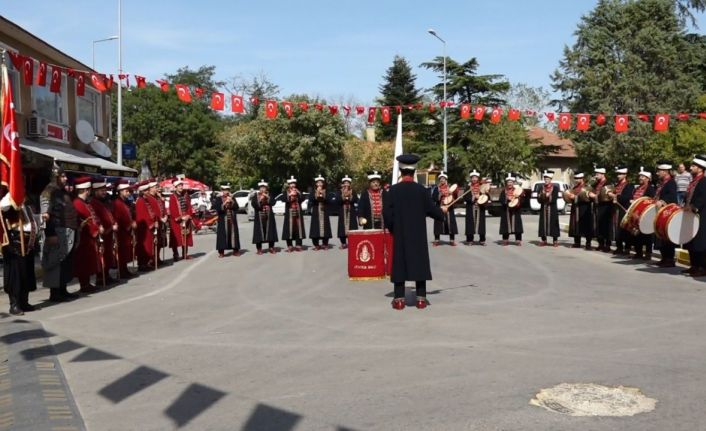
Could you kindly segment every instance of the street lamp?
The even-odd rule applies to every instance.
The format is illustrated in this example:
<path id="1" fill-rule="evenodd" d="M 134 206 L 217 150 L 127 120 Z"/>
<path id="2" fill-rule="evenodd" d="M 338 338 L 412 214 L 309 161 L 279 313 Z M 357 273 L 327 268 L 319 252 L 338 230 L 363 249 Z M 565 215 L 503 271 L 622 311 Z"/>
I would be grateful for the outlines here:
<path id="1" fill-rule="evenodd" d="M 96 40 L 93 41 L 92 50 L 92 69 L 95 70 L 95 44 L 101 42 L 109 41 L 118 39 L 118 36 L 112 36 L 107 38 Z"/>
<path id="2" fill-rule="evenodd" d="M 118 84 L 117 113 L 117 145 L 116 149 L 117 155 L 117 164 L 122 165 L 123 154 L 122 143 L 123 145 L 122 126 L 122 88 L 120 76 L 123 74 L 122 65 L 122 0 L 118 0 L 118 71 L 119 77 Z"/>
<path id="3" fill-rule="evenodd" d="M 440 37 L 434 29 L 428 29 L 428 33 L 435 37 L 443 43 L 443 75 L 444 77 L 443 86 L 443 156 L 444 172 L 448 172 L 448 168 L 447 164 L 448 160 L 447 149 L 447 100 L 446 88 L 447 82 L 446 59 L 446 41 Z"/>

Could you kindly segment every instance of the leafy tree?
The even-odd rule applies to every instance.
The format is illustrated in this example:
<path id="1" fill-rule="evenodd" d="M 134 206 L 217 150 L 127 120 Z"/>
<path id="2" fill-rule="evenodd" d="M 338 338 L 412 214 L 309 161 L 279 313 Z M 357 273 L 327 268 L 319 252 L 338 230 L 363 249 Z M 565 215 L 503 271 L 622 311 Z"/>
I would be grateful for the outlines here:
<path id="1" fill-rule="evenodd" d="M 548 91 L 542 87 L 533 87 L 523 83 L 512 84 L 505 96 L 508 106 L 521 110 L 524 116 L 527 110 L 535 112 L 538 116 L 524 118 L 524 124 L 528 126 L 537 126 L 540 122 L 539 114 L 550 105 L 551 101 L 550 95 Z"/>
<path id="2" fill-rule="evenodd" d="M 344 146 L 344 164 L 346 171 L 342 174 L 349 174 L 353 180 L 353 188 L 359 192 L 368 187 L 367 173 L 371 171 L 376 170 L 382 174 L 384 181 L 390 182 L 390 176 L 393 165 L 394 146 L 392 142 L 372 142 L 363 140 L 356 137 L 349 137 Z"/>
<path id="3" fill-rule="evenodd" d="M 226 86 L 227 90 L 234 94 L 245 95 L 248 99 L 244 101 L 246 108 L 246 114 L 233 117 L 231 121 L 252 121 L 258 117 L 262 104 L 268 99 L 272 99 L 277 97 L 279 93 L 279 87 L 271 81 L 264 73 L 260 74 L 249 79 L 238 76 L 231 78 Z M 258 104 L 249 103 L 250 98 L 256 98 L 261 102 Z"/>
<path id="4" fill-rule="evenodd" d="M 382 106 L 388 106 L 394 109 L 391 111 L 395 113 L 395 107 L 400 106 L 404 113 L 403 117 L 406 124 L 415 125 L 419 123 L 422 117 L 422 113 L 415 110 L 410 111 L 406 108 L 410 105 L 415 105 L 421 102 L 422 98 L 421 92 L 415 86 L 416 76 L 412 72 L 411 66 L 405 58 L 396 55 L 393 60 L 393 64 L 388 69 L 379 88 L 381 95 L 376 102 Z M 378 123 L 376 132 L 377 138 L 384 141 L 396 139 L 396 122 L 391 121 L 389 124 Z"/>

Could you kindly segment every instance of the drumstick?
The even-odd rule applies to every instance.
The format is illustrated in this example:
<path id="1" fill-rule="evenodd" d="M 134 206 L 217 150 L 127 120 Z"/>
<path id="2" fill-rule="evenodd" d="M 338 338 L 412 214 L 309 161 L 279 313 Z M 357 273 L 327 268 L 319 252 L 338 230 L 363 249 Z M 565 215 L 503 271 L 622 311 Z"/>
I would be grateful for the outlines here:
<path id="1" fill-rule="evenodd" d="M 465 192 L 450 203 L 448 205 L 444 205 L 448 207 L 455 205 L 454 204 L 457 202 L 466 195 L 472 191 L 472 189 L 469 189 L 469 190 Z"/>
<path id="2" fill-rule="evenodd" d="M 620 207 L 620 209 L 621 209 L 626 212 L 627 212 L 627 208 L 626 210 L 619 202 L 612 202 L 616 205 Z"/>

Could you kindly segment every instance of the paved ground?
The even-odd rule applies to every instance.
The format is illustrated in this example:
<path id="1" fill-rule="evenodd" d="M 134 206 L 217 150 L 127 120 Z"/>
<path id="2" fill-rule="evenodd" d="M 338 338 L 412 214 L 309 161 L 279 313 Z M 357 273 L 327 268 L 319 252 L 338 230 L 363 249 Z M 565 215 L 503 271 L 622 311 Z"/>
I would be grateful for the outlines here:
<path id="1" fill-rule="evenodd" d="M 252 245 L 243 257 L 216 259 L 213 234 L 198 236 L 195 260 L 179 263 L 72 303 L 50 306 L 24 316 L 44 328 L 68 382 L 67 407 L 72 394 L 87 430 L 311 430 L 665 430 L 703 430 L 706 371 L 706 344 L 702 336 L 706 321 L 706 284 L 677 275 L 678 270 L 663 271 L 601 253 L 565 248 L 540 248 L 526 241 L 522 247 L 496 245 L 497 218 L 489 218 L 489 246 L 440 247 L 431 250 L 434 279 L 429 286 L 431 307 L 422 311 L 412 307 L 398 313 L 390 308 L 391 285 L 386 282 L 349 282 L 344 250 L 256 256 Z M 655 411 L 629 418 L 577 418 L 553 413 L 527 404 L 537 391 L 564 382 L 635 386 L 658 401 Z M 11 347 L 6 334 L 20 333 L 26 324 L 4 317 L 2 345 Z M 527 240 L 535 240 L 536 216 L 526 216 Z M 252 226 L 242 221 L 241 235 L 250 238 Z M 44 289 L 31 296 L 39 303 L 48 293 Z M 36 412 L 47 411 L 41 401 Z"/>

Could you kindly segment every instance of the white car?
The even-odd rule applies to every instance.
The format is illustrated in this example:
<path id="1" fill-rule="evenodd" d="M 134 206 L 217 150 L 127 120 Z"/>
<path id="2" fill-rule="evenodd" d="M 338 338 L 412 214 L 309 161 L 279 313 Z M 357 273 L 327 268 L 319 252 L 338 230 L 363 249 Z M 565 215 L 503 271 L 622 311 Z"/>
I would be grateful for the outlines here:
<path id="1" fill-rule="evenodd" d="M 211 208 L 211 203 L 212 191 L 206 191 L 202 192 L 198 191 L 190 194 L 191 204 L 194 211 L 209 211 Z"/>
<path id="2" fill-rule="evenodd" d="M 532 186 L 532 191 L 530 201 L 530 208 L 532 212 L 537 212 L 541 209 L 541 205 L 537 199 L 538 194 L 543 186 L 544 182 L 543 181 L 539 182 L 534 182 Z M 565 214 L 566 208 L 566 204 L 563 198 L 563 192 L 569 189 L 568 184 L 560 181 L 553 181 L 553 184 L 559 186 L 559 196 L 557 202 L 557 208 L 560 213 Z"/>
<path id="3" fill-rule="evenodd" d="M 233 197 L 238 204 L 239 212 L 247 212 L 247 205 L 250 197 L 254 190 L 239 190 L 233 193 Z"/>
<path id="4" fill-rule="evenodd" d="M 276 198 L 276 203 L 273 207 L 273 213 L 276 215 L 284 215 L 285 209 L 285 202 L 280 200 L 283 194 L 279 194 Z M 301 194 L 303 194 L 304 200 L 302 204 L 302 210 L 304 214 L 308 214 L 308 202 L 309 194 L 305 192 Z"/>

